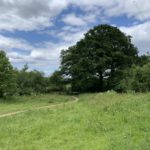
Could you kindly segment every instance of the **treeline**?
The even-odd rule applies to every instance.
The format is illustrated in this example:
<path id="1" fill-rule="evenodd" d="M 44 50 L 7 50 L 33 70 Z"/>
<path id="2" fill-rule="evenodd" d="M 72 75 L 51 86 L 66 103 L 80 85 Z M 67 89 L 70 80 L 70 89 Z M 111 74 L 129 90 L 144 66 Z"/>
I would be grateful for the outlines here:
<path id="1" fill-rule="evenodd" d="M 62 84 L 60 86 L 60 81 L 61 81 L 59 73 L 57 73 L 57 71 L 52 75 L 48 77 L 44 76 L 44 73 L 41 72 L 36 70 L 30 71 L 29 70 L 28 65 L 24 65 L 24 66 L 21 70 L 15 69 L 13 67 L 6 55 L 7 54 L 3 51 L 0 51 L 0 97 L 5 97 L 13 95 L 29 95 L 34 94 L 49 93 L 55 91 L 63 91 L 63 87 Z"/>
<path id="2" fill-rule="evenodd" d="M 117 28 L 109 25 L 99 25 L 88 31 L 82 39 L 73 46 L 68 48 L 67 50 L 62 50 L 61 55 L 61 65 L 59 70 L 54 72 L 51 76 L 45 77 L 43 73 L 36 70 L 30 71 L 26 64 L 21 70 L 15 69 L 13 67 L 6 55 L 4 51 L 0 51 L 0 97 L 3 97 L 11 95 L 27 95 L 45 93 L 49 93 L 55 91 L 70 93 L 93 92 L 101 92 L 109 90 L 114 90 L 118 92 L 126 92 L 130 91 L 139 92 L 146 92 L 150 91 L 150 55 L 148 54 L 140 56 L 139 57 L 137 48 L 131 43 L 131 36 L 126 35 Z"/>
<path id="3" fill-rule="evenodd" d="M 48 77 L 44 76 L 44 73 L 36 70 L 30 71 L 29 70 L 27 65 L 26 64 L 22 70 L 15 70 L 17 86 L 17 93 L 20 95 L 28 95 L 35 94 L 48 93 L 56 91 L 59 92 L 63 91 L 63 86 L 62 82 L 60 85 L 61 80 L 61 76 L 57 73 L 57 71 L 52 75 Z"/>

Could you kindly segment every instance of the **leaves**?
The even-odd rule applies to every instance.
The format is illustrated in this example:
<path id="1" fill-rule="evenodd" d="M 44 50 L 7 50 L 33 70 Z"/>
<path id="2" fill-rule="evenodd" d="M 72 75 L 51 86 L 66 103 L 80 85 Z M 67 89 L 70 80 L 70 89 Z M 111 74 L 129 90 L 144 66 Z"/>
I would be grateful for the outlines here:
<path id="1" fill-rule="evenodd" d="M 4 51 L 0 51 L 0 97 L 3 97 L 9 95 L 13 95 L 16 91 L 16 78 L 15 73 L 11 64 L 6 56 L 5 52 Z"/>
<path id="2" fill-rule="evenodd" d="M 89 90 L 94 89 L 97 91 L 101 91 L 114 88 L 112 83 L 120 81 L 120 77 L 117 76 L 118 71 L 132 66 L 137 56 L 137 50 L 131 42 L 131 37 L 127 36 L 123 33 L 117 28 L 109 25 L 100 25 L 92 29 L 87 33 L 85 35 L 84 39 L 80 40 L 76 45 L 69 48 L 65 51 L 62 51 L 61 60 L 62 58 L 61 67 L 61 68 L 64 74 L 71 76 L 72 80 L 72 87 L 75 87 L 74 90 L 83 91 L 91 91 Z M 107 72 L 107 76 L 105 76 L 105 72 L 107 71 L 109 70 L 111 71 Z M 114 77 L 118 77 L 118 80 L 114 79 Z M 97 84 L 94 83 L 96 82 Z"/>

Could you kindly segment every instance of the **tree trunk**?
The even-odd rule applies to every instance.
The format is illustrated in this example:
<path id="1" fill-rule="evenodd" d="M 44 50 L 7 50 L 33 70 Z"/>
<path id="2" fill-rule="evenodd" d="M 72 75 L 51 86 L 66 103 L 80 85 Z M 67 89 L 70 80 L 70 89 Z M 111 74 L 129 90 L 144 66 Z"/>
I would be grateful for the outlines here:
<path id="1" fill-rule="evenodd" d="M 104 85 L 103 84 L 103 73 L 101 72 L 99 72 L 99 82 L 100 86 L 99 84 L 100 88 L 99 86 L 100 91 L 101 91 L 105 90 L 103 88 Z"/>

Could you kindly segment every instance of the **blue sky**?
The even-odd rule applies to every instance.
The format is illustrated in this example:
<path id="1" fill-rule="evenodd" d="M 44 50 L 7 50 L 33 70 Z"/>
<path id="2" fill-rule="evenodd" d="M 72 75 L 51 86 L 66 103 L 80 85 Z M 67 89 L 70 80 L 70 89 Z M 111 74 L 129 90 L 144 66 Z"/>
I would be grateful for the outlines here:
<path id="1" fill-rule="evenodd" d="M 133 36 L 132 41 L 139 50 L 139 54 L 143 54 L 150 51 L 150 1 L 148 0 L 89 0 L 83 0 L 81 1 L 73 0 L 16 0 L 0 0 L 0 48 L 6 51 L 7 55 L 14 66 L 18 68 L 22 68 L 24 64 L 28 63 L 30 69 L 37 69 L 44 72 L 48 75 L 54 71 L 59 68 L 60 60 L 60 53 L 62 49 L 66 49 L 70 46 L 74 44 L 81 39 L 88 30 L 96 25 L 105 23 L 110 24 L 117 27 L 121 30 L 127 34 Z"/>

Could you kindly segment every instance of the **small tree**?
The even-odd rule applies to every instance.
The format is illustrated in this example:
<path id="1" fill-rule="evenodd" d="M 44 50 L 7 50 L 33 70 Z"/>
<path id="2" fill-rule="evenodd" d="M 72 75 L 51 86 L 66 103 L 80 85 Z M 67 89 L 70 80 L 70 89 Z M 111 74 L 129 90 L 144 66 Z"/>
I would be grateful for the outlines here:
<path id="1" fill-rule="evenodd" d="M 11 64 L 6 56 L 6 53 L 4 51 L 0 51 L 0 97 L 4 97 L 9 95 L 13 95 L 16 91 L 16 80 L 15 73 Z"/>
<path id="2" fill-rule="evenodd" d="M 47 85 L 48 83 L 47 79 L 42 72 L 36 70 L 30 71 L 29 72 L 28 67 L 26 64 L 22 69 L 22 70 L 18 71 L 20 70 L 15 71 L 17 72 L 17 83 L 20 96 L 21 95 L 31 95 L 33 93 L 37 93 L 35 94 L 41 93 L 45 93 L 47 89 Z"/>

